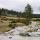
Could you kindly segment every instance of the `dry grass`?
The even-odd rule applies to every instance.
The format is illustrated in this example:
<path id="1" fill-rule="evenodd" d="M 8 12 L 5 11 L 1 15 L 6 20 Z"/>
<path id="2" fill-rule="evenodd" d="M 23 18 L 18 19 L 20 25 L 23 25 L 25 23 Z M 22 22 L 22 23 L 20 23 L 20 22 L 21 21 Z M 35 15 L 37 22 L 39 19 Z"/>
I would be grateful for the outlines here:
<path id="1" fill-rule="evenodd" d="M 0 32 L 5 32 L 10 30 L 11 28 L 7 25 L 9 25 L 9 22 L 7 21 L 0 20 Z"/>
<path id="2" fill-rule="evenodd" d="M 9 17 L 5 16 L 0 16 L 0 32 L 6 32 L 12 29 L 12 28 L 8 26 L 10 22 L 14 19 L 20 19 L 16 17 L 17 18 L 13 17 Z M 16 23 L 16 25 L 21 26 L 23 24 L 21 23 Z M 24 18 L 19 18 L 22 19 L 26 19 Z M 11 21 L 11 19 L 12 19 L 12 20 Z"/>
<path id="3" fill-rule="evenodd" d="M 0 32 L 6 32 L 10 30 L 12 29 L 8 26 L 10 21 L 5 19 L 7 18 L 3 16 L 1 16 L 0 19 Z"/>

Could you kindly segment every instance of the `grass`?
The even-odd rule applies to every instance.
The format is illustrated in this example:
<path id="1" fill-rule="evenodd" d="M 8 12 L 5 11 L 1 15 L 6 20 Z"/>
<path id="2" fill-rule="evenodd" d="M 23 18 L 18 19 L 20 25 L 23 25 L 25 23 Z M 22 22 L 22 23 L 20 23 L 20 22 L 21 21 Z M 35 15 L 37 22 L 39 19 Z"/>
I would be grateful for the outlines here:
<path id="1" fill-rule="evenodd" d="M 26 32 L 37 32 L 37 30 L 31 30 L 31 29 Z"/>
<path id="2" fill-rule="evenodd" d="M 13 27 L 14 29 L 16 24 L 16 28 L 18 26 L 22 26 L 26 24 L 26 22 L 29 23 L 24 19 L 26 18 L 21 18 L 13 17 L 1 16 L 0 19 L 0 32 L 6 32 L 12 29 Z M 32 20 L 36 20 L 36 19 L 36 18 L 32 18 Z M 35 31 L 33 30 L 28 30 L 31 31 Z M 11 26 L 10 28 L 10 24 L 11 22 Z M 37 18 L 38 21 L 40 18 L 38 20 Z M 15 25 L 14 26 L 14 24 L 15 24 Z M 39 25 L 40 25 L 40 24 L 39 23 Z"/>
<path id="3" fill-rule="evenodd" d="M 40 18 L 32 18 L 32 21 L 40 21 Z"/>
<path id="4" fill-rule="evenodd" d="M 13 28 L 8 26 L 11 24 L 8 23 L 12 23 L 12 24 L 14 27 L 13 23 L 16 23 L 17 26 L 20 26 L 24 23 L 19 22 L 22 20 L 23 19 L 25 18 L 20 18 L 21 20 L 19 21 L 19 18 L 11 17 L 3 16 L 1 16 L 0 19 L 0 32 L 6 32 L 12 29 Z"/>
<path id="5" fill-rule="evenodd" d="M 11 29 L 8 25 L 9 25 L 9 21 L 0 20 L 0 32 L 6 32 Z"/>

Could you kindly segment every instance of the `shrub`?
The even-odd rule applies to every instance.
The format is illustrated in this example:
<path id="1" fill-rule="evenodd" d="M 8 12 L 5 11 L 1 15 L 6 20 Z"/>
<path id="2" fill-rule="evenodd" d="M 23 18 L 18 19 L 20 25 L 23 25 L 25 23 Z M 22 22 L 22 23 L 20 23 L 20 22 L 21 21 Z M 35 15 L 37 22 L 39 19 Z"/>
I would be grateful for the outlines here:
<path id="1" fill-rule="evenodd" d="M 12 24 L 7 25 L 10 27 L 12 27 Z"/>
<path id="2" fill-rule="evenodd" d="M 16 21 L 14 20 L 12 20 L 11 23 L 16 23 Z"/>
<path id="3" fill-rule="evenodd" d="M 31 30 L 31 29 L 26 32 L 37 32 L 37 30 Z"/>
<path id="4" fill-rule="evenodd" d="M 12 26 L 12 28 L 14 28 L 18 26 L 14 23 Z"/>
<path id="5" fill-rule="evenodd" d="M 8 26 L 12 28 L 15 28 L 16 26 L 16 24 L 14 23 L 10 23 Z"/>
<path id="6" fill-rule="evenodd" d="M 37 19 L 33 19 L 33 21 L 40 21 L 40 19 L 38 17 Z"/>

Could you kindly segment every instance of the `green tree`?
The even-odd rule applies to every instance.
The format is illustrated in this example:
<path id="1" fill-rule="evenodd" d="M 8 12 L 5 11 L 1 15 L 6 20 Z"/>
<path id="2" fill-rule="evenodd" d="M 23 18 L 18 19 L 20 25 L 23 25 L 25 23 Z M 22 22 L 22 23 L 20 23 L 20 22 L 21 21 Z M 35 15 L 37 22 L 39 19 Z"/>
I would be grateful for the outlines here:
<path id="1" fill-rule="evenodd" d="M 27 23 L 29 24 L 32 17 L 32 11 L 33 13 L 31 6 L 32 5 L 27 4 L 27 7 L 26 5 L 25 10 L 26 22 Z"/>

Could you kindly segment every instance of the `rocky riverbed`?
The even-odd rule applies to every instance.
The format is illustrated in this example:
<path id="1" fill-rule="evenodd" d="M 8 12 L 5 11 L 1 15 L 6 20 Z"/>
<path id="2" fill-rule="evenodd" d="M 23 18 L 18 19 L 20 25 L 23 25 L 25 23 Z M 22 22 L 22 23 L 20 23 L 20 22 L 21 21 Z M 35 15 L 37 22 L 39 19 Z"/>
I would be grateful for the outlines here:
<path id="1" fill-rule="evenodd" d="M 36 32 L 27 32 L 31 28 L 32 30 L 34 27 L 35 29 L 38 28 L 38 26 L 35 27 L 35 25 L 37 24 L 37 22 L 32 22 L 32 24 L 27 26 L 23 26 L 21 27 L 19 26 L 14 29 L 10 30 L 9 32 L 5 32 L 5 33 L 0 32 L 0 40 L 40 40 L 40 32 L 39 32 L 40 30 Z M 18 34 L 23 33 L 24 36 Z M 27 35 L 27 33 L 29 33 L 30 36 Z M 32 26 L 32 27 L 29 26 Z M 24 34 L 26 34 L 24 35 Z M 26 36 L 25 36 L 26 35 Z"/>

